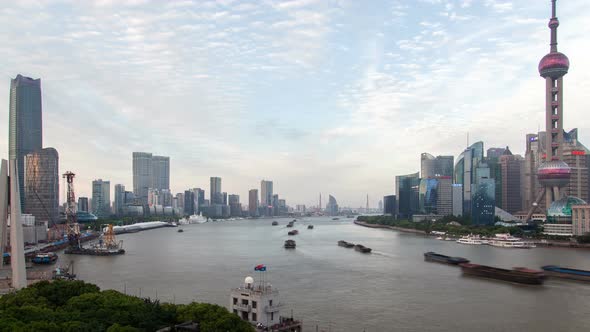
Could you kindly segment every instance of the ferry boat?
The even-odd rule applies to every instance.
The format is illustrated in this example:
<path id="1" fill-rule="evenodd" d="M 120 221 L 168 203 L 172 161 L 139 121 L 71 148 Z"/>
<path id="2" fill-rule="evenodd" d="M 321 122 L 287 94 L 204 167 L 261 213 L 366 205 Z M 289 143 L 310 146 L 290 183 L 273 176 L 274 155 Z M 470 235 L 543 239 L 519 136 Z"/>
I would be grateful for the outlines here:
<path id="1" fill-rule="evenodd" d="M 293 231 L 289 231 L 288 234 L 289 235 L 296 235 L 298 234 L 298 230 L 291 230 Z"/>
<path id="2" fill-rule="evenodd" d="M 543 271 L 530 269 L 521 267 L 516 267 L 511 270 L 487 266 L 469 263 L 463 263 L 459 265 L 461 266 L 464 275 L 495 279 L 500 280 L 518 283 L 536 285 L 542 285 L 546 277 Z"/>
<path id="3" fill-rule="evenodd" d="M 177 232 L 181 233 L 185 231 L 181 228 L 179 228 Z"/>
<path id="4" fill-rule="evenodd" d="M 39 253 L 34 256 L 32 260 L 33 263 L 38 264 L 52 264 L 56 262 L 58 258 L 58 255 L 52 252 L 47 252 L 49 253 Z"/>
<path id="5" fill-rule="evenodd" d="M 309 225 L 308 224 L 307 229 L 312 229 L 315 227 L 313 225 Z"/>
<path id="6" fill-rule="evenodd" d="M 290 222 L 285 226 L 290 228 L 293 227 L 293 222 Z"/>
<path id="7" fill-rule="evenodd" d="M 551 265 L 547 265 L 542 267 L 542 268 L 548 276 L 568 279 L 582 281 L 590 281 L 590 271 L 569 268 Z"/>
<path id="8" fill-rule="evenodd" d="M 364 246 L 360 244 L 356 244 L 354 247 L 356 251 L 358 251 L 362 253 L 369 253 L 373 250 L 372 249 Z"/>
<path id="9" fill-rule="evenodd" d="M 296 242 L 293 240 L 286 240 L 284 244 L 284 248 L 289 249 L 295 249 L 296 247 Z"/>
<path id="10" fill-rule="evenodd" d="M 485 243 L 484 240 L 481 239 L 479 235 L 475 236 L 474 235 L 470 235 L 468 236 L 464 236 L 457 240 L 455 241 L 460 244 L 473 245 L 480 245 Z"/>
<path id="11" fill-rule="evenodd" d="M 424 260 L 429 261 L 441 263 L 452 265 L 457 265 L 465 263 L 469 263 L 469 260 L 466 259 L 462 257 L 453 257 L 435 253 L 436 252 L 428 252 L 424 253 Z"/>
<path id="12" fill-rule="evenodd" d="M 487 244 L 497 247 L 508 248 L 514 248 L 527 249 L 537 247 L 533 243 L 523 242 L 522 239 L 514 237 L 506 233 L 496 234 L 494 238 L 490 239 Z"/>
<path id="13" fill-rule="evenodd" d="M 272 224 L 272 226 L 276 226 L 280 224 L 276 221 L 273 221 Z"/>
<path id="14" fill-rule="evenodd" d="M 348 241 L 341 240 L 339 242 L 338 240 L 338 245 L 342 247 L 349 248 L 353 248 L 355 245 L 352 243 L 346 242 Z"/>

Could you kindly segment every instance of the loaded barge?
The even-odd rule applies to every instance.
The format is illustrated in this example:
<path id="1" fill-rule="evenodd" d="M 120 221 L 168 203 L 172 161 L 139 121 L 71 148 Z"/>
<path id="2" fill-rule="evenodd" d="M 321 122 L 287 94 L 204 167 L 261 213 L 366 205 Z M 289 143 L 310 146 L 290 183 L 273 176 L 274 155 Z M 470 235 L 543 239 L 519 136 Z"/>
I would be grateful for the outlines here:
<path id="1" fill-rule="evenodd" d="M 516 267 L 511 270 L 487 266 L 469 263 L 460 264 L 464 275 L 480 277 L 500 280 L 518 283 L 534 285 L 542 285 L 545 279 L 545 275 L 542 271 L 529 269 L 521 267 Z"/>
<path id="2" fill-rule="evenodd" d="M 466 259 L 462 257 L 453 257 L 435 253 L 436 252 L 427 252 L 425 253 L 424 254 L 424 259 L 427 261 L 435 262 L 452 265 L 457 265 L 465 263 L 469 263 L 469 260 Z"/>
<path id="3" fill-rule="evenodd" d="M 542 267 L 542 268 L 548 276 L 561 278 L 573 280 L 584 281 L 590 282 L 590 271 L 568 268 L 551 265 L 547 265 Z"/>

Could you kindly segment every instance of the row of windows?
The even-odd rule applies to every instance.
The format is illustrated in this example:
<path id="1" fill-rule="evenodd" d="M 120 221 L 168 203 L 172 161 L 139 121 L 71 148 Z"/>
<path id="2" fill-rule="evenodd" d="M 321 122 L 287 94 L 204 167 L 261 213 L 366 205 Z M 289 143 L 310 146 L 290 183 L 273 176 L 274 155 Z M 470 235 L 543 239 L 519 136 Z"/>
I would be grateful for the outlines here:
<path id="1" fill-rule="evenodd" d="M 249 304 L 249 300 L 247 299 L 242 299 L 241 305 L 247 305 Z M 257 308 L 257 301 L 252 301 L 252 308 Z M 238 298 L 234 297 L 233 300 L 233 304 L 236 305 L 238 304 Z M 273 302 L 272 298 L 270 301 L 269 299 L 269 306 L 272 306 Z"/>

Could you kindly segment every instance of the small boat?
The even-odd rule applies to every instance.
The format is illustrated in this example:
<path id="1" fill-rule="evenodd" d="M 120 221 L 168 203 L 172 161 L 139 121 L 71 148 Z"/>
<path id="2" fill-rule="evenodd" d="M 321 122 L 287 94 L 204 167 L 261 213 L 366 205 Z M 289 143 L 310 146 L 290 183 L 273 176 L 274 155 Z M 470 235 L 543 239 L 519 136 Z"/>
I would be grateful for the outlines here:
<path id="1" fill-rule="evenodd" d="M 284 248 L 289 249 L 295 249 L 296 247 L 296 242 L 293 240 L 286 240 L 284 244 Z"/>
<path id="2" fill-rule="evenodd" d="M 293 220 L 292 221 L 292 222 L 296 222 L 298 220 L 295 219 Z"/>
<path id="3" fill-rule="evenodd" d="M 288 228 L 293 227 L 293 222 L 289 222 L 286 226 L 286 227 L 290 227 Z"/>
<path id="4" fill-rule="evenodd" d="M 346 218 L 354 218 L 354 215 L 347 215 Z"/>
<path id="5" fill-rule="evenodd" d="M 308 224 L 307 229 L 312 229 L 315 227 L 313 225 L 309 225 Z"/>
<path id="6" fill-rule="evenodd" d="M 293 231 L 289 231 L 288 234 L 289 235 L 296 235 L 298 234 L 298 230 L 291 230 Z"/>
<path id="7" fill-rule="evenodd" d="M 584 270 L 575 269 L 551 265 L 547 265 L 542 267 L 542 268 L 548 276 L 574 280 L 585 281 L 590 281 L 590 271 Z"/>
<path id="8" fill-rule="evenodd" d="M 443 237 L 439 236 L 440 237 L 436 237 L 437 240 L 443 240 Z"/>
<path id="9" fill-rule="evenodd" d="M 469 260 L 466 259 L 462 257 L 454 257 L 438 254 L 434 252 L 428 252 L 424 253 L 424 255 L 425 260 L 428 261 L 437 262 L 452 265 L 458 265 L 464 263 L 469 263 Z"/>
<path id="10" fill-rule="evenodd" d="M 332 218 L 333 221 L 339 220 L 339 218 Z"/>
<path id="11" fill-rule="evenodd" d="M 180 228 L 180 230 L 179 228 L 177 232 L 181 233 L 184 232 L 183 229 Z"/>
<path id="12" fill-rule="evenodd" d="M 460 264 L 464 275 L 495 279 L 500 280 L 518 283 L 534 285 L 542 285 L 546 277 L 543 271 L 530 269 L 521 267 L 516 267 L 511 270 L 487 266 L 469 263 Z"/>
<path id="13" fill-rule="evenodd" d="M 356 244 L 354 247 L 356 251 L 358 251 L 362 253 L 369 253 L 373 250 L 372 249 L 364 246 L 360 244 Z"/>
<path id="14" fill-rule="evenodd" d="M 355 245 L 352 243 L 346 242 L 348 241 L 341 240 L 339 242 L 338 240 L 338 245 L 342 247 L 349 248 L 353 248 Z"/>
<path id="15" fill-rule="evenodd" d="M 276 221 L 273 221 L 272 224 L 272 226 L 276 226 L 280 224 Z"/>
<path id="16" fill-rule="evenodd" d="M 38 264 L 52 264 L 56 262 L 58 258 L 58 255 L 52 252 L 47 252 L 49 253 L 39 253 L 34 256 L 32 260 L 33 263 Z"/>

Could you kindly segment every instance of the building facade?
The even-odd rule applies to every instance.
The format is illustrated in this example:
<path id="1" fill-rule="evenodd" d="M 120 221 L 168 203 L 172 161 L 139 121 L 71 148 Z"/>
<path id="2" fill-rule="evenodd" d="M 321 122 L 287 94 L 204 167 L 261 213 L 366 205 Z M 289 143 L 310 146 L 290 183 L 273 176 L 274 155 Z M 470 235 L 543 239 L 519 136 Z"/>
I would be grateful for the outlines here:
<path id="1" fill-rule="evenodd" d="M 399 218 L 405 218 L 409 219 L 414 214 L 419 212 L 419 189 L 420 183 L 419 172 L 411 174 L 396 176 L 396 185 L 397 211 L 396 213 Z"/>
<path id="2" fill-rule="evenodd" d="M 471 221 L 473 225 L 493 225 L 495 222 L 495 181 L 490 176 L 490 170 L 486 163 L 480 163 L 480 166 L 476 168 L 475 175 L 475 183 L 471 185 L 473 194 L 472 198 L 471 217 Z"/>
<path id="3" fill-rule="evenodd" d="M 25 204 L 24 213 L 33 215 L 38 223 L 47 221 L 50 226 L 56 223 L 58 219 L 59 199 L 59 159 L 58 152 L 53 148 L 44 148 L 25 155 L 25 170 L 24 174 L 25 186 Z"/>
<path id="4" fill-rule="evenodd" d="M 9 140 L 8 144 L 9 152 L 9 159 L 17 161 L 17 168 L 19 189 L 21 201 L 21 208 L 24 209 L 26 204 L 24 175 L 25 169 L 25 156 L 34 151 L 42 149 L 42 111 L 41 80 L 23 76 L 19 74 L 15 79 L 11 79 L 9 102 Z"/>
<path id="5" fill-rule="evenodd" d="M 110 202 L 110 181 L 104 181 L 101 179 L 92 181 L 92 213 L 100 218 L 106 218 L 111 215 Z"/>
<path id="6" fill-rule="evenodd" d="M 258 190 L 256 189 L 250 189 L 249 192 L 248 209 L 250 217 L 254 217 L 258 216 Z"/>
<path id="7" fill-rule="evenodd" d="M 573 235 L 577 236 L 586 235 L 590 234 L 590 205 L 573 205 L 572 208 L 572 229 Z"/>
<path id="8" fill-rule="evenodd" d="M 501 203 L 500 207 L 504 210 L 512 214 L 515 214 L 523 209 L 522 202 L 523 202 L 522 187 L 523 187 L 521 182 L 524 163 L 524 158 L 519 155 L 513 155 L 507 147 L 504 153 L 499 158 L 501 173 Z"/>
<path id="9" fill-rule="evenodd" d="M 273 193 L 273 181 L 262 180 L 261 183 L 261 190 L 260 205 L 266 207 L 271 207 L 272 205 Z"/>
<path id="10" fill-rule="evenodd" d="M 438 176 L 453 176 L 453 171 L 454 167 L 453 165 L 454 157 L 452 156 L 439 156 L 435 157 L 428 153 L 421 153 L 421 170 L 420 174 L 422 178 L 432 178 Z"/>
<path id="11" fill-rule="evenodd" d="M 114 187 L 114 214 L 118 216 L 120 216 L 124 214 L 125 199 L 125 186 L 121 184 L 116 184 Z"/>
<path id="12" fill-rule="evenodd" d="M 152 186 L 152 154 L 144 152 L 133 152 L 132 156 L 133 156 L 132 166 L 133 176 L 133 191 L 135 195 L 139 201 L 139 204 L 146 206 L 148 205 L 148 191 Z"/>
<path id="13" fill-rule="evenodd" d="M 210 199 L 211 205 L 219 204 L 223 204 L 223 196 L 222 191 L 221 178 L 219 177 L 211 177 L 210 180 Z"/>
<path id="14" fill-rule="evenodd" d="M 152 176 L 151 187 L 160 190 L 170 190 L 170 157 L 162 156 L 157 156 L 153 155 L 151 160 L 152 170 L 151 172 Z"/>
<path id="15" fill-rule="evenodd" d="M 88 197 L 79 197 L 78 200 L 77 210 L 80 212 L 89 212 L 89 202 Z"/>
<path id="16" fill-rule="evenodd" d="M 333 216 L 338 215 L 339 211 L 339 207 L 335 198 L 331 195 L 329 195 L 329 198 L 328 203 L 326 206 L 326 210 L 325 212 L 329 215 Z"/>
<path id="17" fill-rule="evenodd" d="M 479 141 L 470 146 L 460 154 L 455 165 L 454 174 L 454 183 L 462 185 L 463 191 L 463 214 L 471 215 L 472 199 L 472 189 L 475 178 L 475 171 L 479 164 L 483 159 L 483 155 L 484 147 L 483 142 Z"/>
<path id="18" fill-rule="evenodd" d="M 396 203 L 397 203 L 395 195 L 388 195 L 383 197 L 384 206 L 383 213 L 387 215 L 395 216 L 396 214 Z"/>

